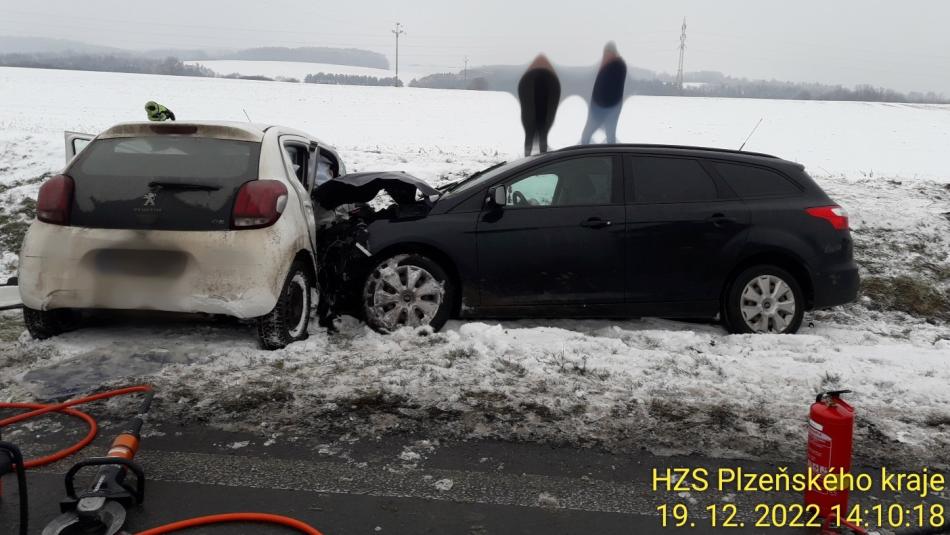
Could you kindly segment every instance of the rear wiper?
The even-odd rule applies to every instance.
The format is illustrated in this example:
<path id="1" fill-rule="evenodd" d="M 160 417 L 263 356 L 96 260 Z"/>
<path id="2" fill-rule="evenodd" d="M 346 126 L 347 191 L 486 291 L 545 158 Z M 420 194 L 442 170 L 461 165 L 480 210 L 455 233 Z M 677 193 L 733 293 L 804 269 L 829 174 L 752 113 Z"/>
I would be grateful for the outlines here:
<path id="1" fill-rule="evenodd" d="M 216 191 L 221 189 L 221 187 L 213 184 L 191 183 L 187 183 L 172 181 L 156 180 L 148 183 L 149 188 L 159 188 L 175 190 L 200 191 Z"/>

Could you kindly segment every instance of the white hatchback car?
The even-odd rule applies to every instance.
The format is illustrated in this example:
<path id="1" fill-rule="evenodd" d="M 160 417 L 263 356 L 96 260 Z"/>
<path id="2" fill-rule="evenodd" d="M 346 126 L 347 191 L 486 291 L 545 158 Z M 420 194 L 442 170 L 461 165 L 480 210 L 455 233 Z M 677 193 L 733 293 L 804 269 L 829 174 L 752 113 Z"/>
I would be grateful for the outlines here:
<path id="1" fill-rule="evenodd" d="M 67 165 L 62 174 L 49 178 L 41 187 L 37 204 L 37 218 L 26 235 L 20 257 L 19 284 L 27 327 L 33 338 L 48 338 L 71 328 L 82 309 L 143 310 L 219 314 L 245 319 L 256 318 L 262 347 L 273 349 L 306 338 L 316 277 L 316 231 L 311 192 L 322 170 L 332 169 L 332 176 L 346 172 L 336 151 L 308 134 L 279 126 L 218 122 L 144 122 L 119 124 L 95 136 L 67 133 Z"/>

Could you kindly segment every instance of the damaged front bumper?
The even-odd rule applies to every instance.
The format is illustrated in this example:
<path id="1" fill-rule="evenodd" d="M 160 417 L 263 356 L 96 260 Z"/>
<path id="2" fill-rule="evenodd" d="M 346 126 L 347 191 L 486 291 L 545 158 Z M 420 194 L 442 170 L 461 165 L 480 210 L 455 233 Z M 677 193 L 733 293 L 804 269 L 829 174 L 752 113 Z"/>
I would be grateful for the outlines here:
<path id="1" fill-rule="evenodd" d="M 318 233 L 317 256 L 319 265 L 318 276 L 321 298 L 317 311 L 322 325 L 330 325 L 332 317 L 342 314 L 359 314 L 361 297 L 366 275 L 372 267 L 372 260 L 376 251 L 372 251 L 369 227 L 374 221 L 416 219 L 426 217 L 432 206 L 431 198 L 440 192 L 424 181 L 402 172 L 367 172 L 350 174 L 335 178 L 319 186 L 313 193 L 313 200 L 320 208 L 317 217 Z M 375 199 L 381 192 L 385 192 L 393 202 L 387 206 L 377 209 L 366 204 Z"/>

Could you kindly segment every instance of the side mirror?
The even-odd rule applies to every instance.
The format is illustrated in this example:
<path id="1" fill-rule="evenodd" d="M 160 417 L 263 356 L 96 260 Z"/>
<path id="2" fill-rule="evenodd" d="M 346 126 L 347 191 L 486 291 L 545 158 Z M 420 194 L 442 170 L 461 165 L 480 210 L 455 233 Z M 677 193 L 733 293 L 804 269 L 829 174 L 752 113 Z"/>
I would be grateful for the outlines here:
<path id="1" fill-rule="evenodd" d="M 489 201 L 495 205 L 495 206 L 502 207 L 507 205 L 508 197 L 508 190 L 507 186 L 503 185 L 499 185 L 489 190 Z"/>

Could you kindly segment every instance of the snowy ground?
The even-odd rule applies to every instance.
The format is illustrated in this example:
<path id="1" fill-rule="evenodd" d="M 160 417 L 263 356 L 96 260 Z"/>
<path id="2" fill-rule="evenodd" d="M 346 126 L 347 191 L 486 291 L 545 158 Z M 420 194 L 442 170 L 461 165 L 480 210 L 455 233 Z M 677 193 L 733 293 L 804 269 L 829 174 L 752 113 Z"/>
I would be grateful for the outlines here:
<path id="1" fill-rule="evenodd" d="M 0 314 L 0 399 L 26 399 L 51 384 L 79 388 L 115 376 L 116 362 L 126 362 L 134 374 L 162 389 L 162 417 L 293 434 L 308 428 L 343 430 L 363 437 L 406 428 L 439 436 L 482 436 L 602 445 L 619 450 L 644 447 L 656 452 L 686 452 L 799 460 L 808 400 L 821 388 L 850 387 L 859 413 L 857 458 L 866 463 L 885 460 L 908 466 L 923 462 L 950 465 L 950 172 L 944 153 L 950 139 L 950 108 L 937 106 L 635 97 L 627 102 L 619 133 L 622 141 L 738 146 L 761 116 L 766 119 L 747 147 L 804 162 L 830 195 L 851 210 L 858 257 L 867 286 L 859 304 L 807 316 L 801 336 L 728 336 L 720 327 L 658 320 L 452 323 L 440 334 L 406 331 L 383 337 L 350 320 L 332 338 L 314 328 L 310 340 L 270 354 L 256 349 L 253 329 L 234 323 L 153 322 L 144 326 L 111 320 L 47 342 L 29 341 L 15 312 Z M 141 120 L 143 103 L 151 98 L 170 106 L 180 118 L 243 119 L 243 107 L 255 121 L 283 123 L 309 131 L 340 147 L 350 170 L 402 169 L 433 181 L 466 174 L 514 155 L 522 143 L 516 101 L 508 94 L 333 86 L 0 68 L 0 248 L 28 212 L 42 174 L 62 167 L 62 130 L 97 131 L 121 120 Z M 582 99 L 565 100 L 551 138 L 555 147 L 575 143 L 585 115 Z M 16 269 L 14 249 L 3 249 L 3 277 Z"/>

